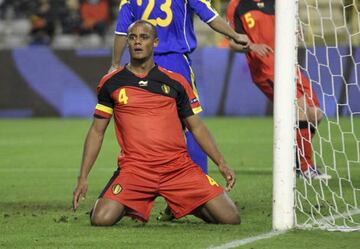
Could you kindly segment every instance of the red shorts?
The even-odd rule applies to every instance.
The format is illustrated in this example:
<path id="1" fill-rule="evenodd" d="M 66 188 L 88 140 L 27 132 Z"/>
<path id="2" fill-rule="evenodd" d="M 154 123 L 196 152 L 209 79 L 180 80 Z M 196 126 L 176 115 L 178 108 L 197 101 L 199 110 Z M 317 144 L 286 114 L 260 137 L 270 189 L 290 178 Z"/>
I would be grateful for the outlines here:
<path id="1" fill-rule="evenodd" d="M 301 72 L 299 72 L 299 77 L 297 81 L 297 98 L 301 98 L 304 94 L 308 105 L 308 106 L 312 107 L 314 106 L 319 107 L 319 102 L 315 92 L 313 90 L 310 85 L 310 83 L 307 77 Z M 255 82 L 255 83 L 259 88 L 269 99 L 269 100 L 273 101 L 274 89 L 274 79 L 268 79 L 268 80 L 260 82 Z"/>
<path id="2" fill-rule="evenodd" d="M 175 218 L 180 218 L 190 213 L 198 207 L 224 192 L 223 188 L 218 185 L 214 180 L 202 172 L 201 168 L 191 161 L 189 157 L 178 159 L 175 163 L 167 165 L 162 165 L 158 172 L 150 171 L 146 171 L 141 167 L 132 168 L 128 167 L 122 168 L 114 174 L 100 196 L 109 199 L 117 201 L 129 209 L 128 215 L 136 218 L 147 223 L 154 201 L 157 196 L 162 196 L 170 207 Z"/>

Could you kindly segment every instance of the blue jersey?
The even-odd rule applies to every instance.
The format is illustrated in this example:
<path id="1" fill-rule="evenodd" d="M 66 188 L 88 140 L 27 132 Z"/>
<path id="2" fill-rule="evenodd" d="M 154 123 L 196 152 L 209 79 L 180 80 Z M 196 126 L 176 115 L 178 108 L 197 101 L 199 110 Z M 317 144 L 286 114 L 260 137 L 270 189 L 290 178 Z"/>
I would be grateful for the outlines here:
<path id="1" fill-rule="evenodd" d="M 215 19 L 218 15 L 216 11 L 211 7 L 210 0 L 122 0 L 120 4 L 118 18 L 115 33 L 119 35 L 126 35 L 129 25 L 135 21 L 141 19 L 149 21 L 156 26 L 159 39 L 159 44 L 157 48 L 155 48 L 155 54 L 174 53 L 179 53 L 183 54 L 192 52 L 196 47 L 197 43 L 194 31 L 193 22 L 193 15 L 197 14 L 203 22 L 208 23 Z"/>

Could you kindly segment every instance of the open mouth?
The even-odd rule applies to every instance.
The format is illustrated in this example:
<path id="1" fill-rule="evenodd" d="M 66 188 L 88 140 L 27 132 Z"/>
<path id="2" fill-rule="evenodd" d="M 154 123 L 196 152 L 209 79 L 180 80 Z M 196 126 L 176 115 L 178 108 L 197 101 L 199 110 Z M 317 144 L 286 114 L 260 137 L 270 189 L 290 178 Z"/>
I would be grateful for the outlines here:
<path id="1" fill-rule="evenodd" d="M 134 51 L 137 52 L 141 52 L 144 51 L 140 48 L 134 48 Z"/>

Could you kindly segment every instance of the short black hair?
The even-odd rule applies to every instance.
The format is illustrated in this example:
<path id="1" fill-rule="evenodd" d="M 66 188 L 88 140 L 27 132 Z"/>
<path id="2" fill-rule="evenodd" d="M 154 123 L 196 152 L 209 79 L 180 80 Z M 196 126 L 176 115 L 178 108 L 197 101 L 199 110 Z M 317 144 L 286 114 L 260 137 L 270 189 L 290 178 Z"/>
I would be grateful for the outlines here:
<path id="1" fill-rule="evenodd" d="M 158 37 L 156 28 L 153 24 L 148 21 L 144 20 L 138 20 L 134 22 L 128 27 L 128 34 L 130 30 L 133 26 L 134 26 L 138 24 L 141 24 L 149 26 L 151 28 L 151 32 L 155 39 L 156 38 Z"/>

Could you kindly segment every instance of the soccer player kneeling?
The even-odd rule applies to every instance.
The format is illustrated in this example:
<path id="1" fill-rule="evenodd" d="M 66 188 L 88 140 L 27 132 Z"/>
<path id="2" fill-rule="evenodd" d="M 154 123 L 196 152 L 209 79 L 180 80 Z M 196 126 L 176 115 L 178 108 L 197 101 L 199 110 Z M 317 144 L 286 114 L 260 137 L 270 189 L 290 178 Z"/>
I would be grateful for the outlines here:
<path id="1" fill-rule="evenodd" d="M 76 187 L 73 194 L 73 209 L 77 210 L 79 198 L 85 195 L 87 191 L 87 178 L 101 148 L 105 132 L 111 118 L 114 117 L 116 136 L 121 149 L 118 159 L 118 169 L 108 183 L 96 202 L 91 215 L 91 225 L 106 226 L 114 225 L 125 215 L 133 217 L 144 222 L 148 221 L 153 203 L 157 196 L 162 196 L 166 201 L 174 217 L 178 219 L 190 213 L 210 223 L 240 224 L 240 216 L 234 203 L 227 195 L 223 188 L 207 175 L 190 159 L 186 146 L 182 125 L 182 121 L 193 134 L 200 146 L 215 163 L 226 182 L 225 190 L 229 191 L 233 188 L 236 178 L 233 170 L 228 167 L 224 159 L 207 128 L 197 115 L 202 109 L 189 84 L 181 75 L 174 73 L 154 64 L 153 51 L 159 42 L 157 36 L 155 27 L 147 21 L 140 20 L 133 23 L 128 29 L 127 42 L 130 55 L 130 63 L 104 76 L 100 82 L 97 90 L 98 98 L 93 121 L 85 141 L 82 163 Z"/>

